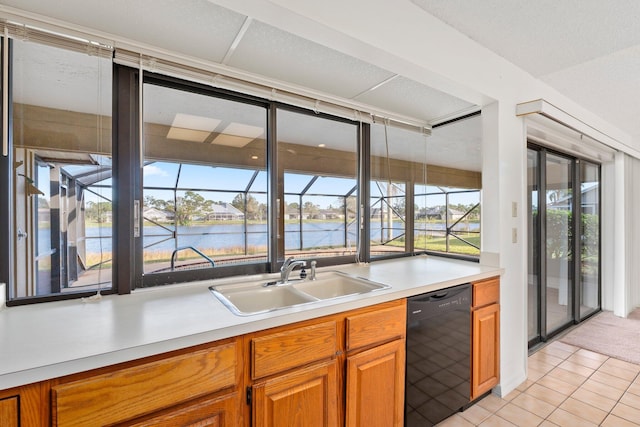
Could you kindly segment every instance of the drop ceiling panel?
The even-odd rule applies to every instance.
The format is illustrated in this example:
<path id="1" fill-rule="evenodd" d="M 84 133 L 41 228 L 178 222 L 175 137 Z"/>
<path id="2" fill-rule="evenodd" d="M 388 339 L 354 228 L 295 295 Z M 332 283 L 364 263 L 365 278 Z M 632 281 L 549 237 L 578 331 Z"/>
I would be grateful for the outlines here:
<path id="1" fill-rule="evenodd" d="M 101 1 L 79 0 L 53 1 L 31 0 L 1 0 L 2 4 L 41 14 L 76 24 L 129 38 L 164 49 L 218 62 L 222 60 L 244 21 L 244 16 L 216 5 L 206 0 L 192 0 L 183 3 L 172 0 L 119 0 Z"/>
<path id="2" fill-rule="evenodd" d="M 236 50 L 227 63 L 228 65 L 287 82 L 346 98 L 351 98 L 392 76 L 393 74 L 375 66 L 265 24 L 254 20 L 240 42 Z"/>
<path id="3" fill-rule="evenodd" d="M 412 117 L 428 121 L 451 115 L 453 113 L 471 108 L 474 105 L 465 101 L 411 80 L 400 76 L 379 87 L 356 98 L 357 101 L 372 105 L 385 110 L 397 112 Z"/>

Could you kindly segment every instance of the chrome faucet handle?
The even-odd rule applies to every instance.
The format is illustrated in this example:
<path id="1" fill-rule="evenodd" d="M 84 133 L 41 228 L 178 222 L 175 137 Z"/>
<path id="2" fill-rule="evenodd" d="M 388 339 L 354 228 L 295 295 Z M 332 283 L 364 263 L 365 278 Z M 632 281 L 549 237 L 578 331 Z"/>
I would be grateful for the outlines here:
<path id="1" fill-rule="evenodd" d="M 282 266 L 281 269 L 285 269 L 287 267 L 293 262 L 295 258 L 293 257 L 289 257 L 284 261 Z"/>
<path id="2" fill-rule="evenodd" d="M 317 262 L 316 260 L 312 260 L 310 264 L 311 268 L 310 273 L 309 280 L 316 280 L 316 268 Z"/>
<path id="3" fill-rule="evenodd" d="M 280 270 L 281 278 L 280 282 L 283 284 L 288 282 L 288 279 L 291 272 L 298 266 L 302 267 L 302 268 L 306 267 L 306 261 L 302 260 L 295 260 L 292 256 L 292 258 L 287 259 L 283 265 Z"/>

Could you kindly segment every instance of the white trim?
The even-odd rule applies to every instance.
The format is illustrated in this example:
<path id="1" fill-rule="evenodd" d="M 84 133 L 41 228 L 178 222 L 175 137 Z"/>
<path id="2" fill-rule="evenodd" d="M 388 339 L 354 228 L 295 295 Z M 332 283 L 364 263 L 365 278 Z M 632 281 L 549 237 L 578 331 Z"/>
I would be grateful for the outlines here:
<path id="1" fill-rule="evenodd" d="M 555 122 L 568 128 L 576 132 L 583 137 L 591 138 L 595 144 L 589 143 L 590 148 L 602 147 L 603 151 L 607 151 L 603 146 L 616 150 L 622 151 L 636 158 L 640 158 L 640 152 L 615 138 L 600 131 L 570 114 L 542 99 L 538 99 L 532 101 L 521 103 L 516 106 L 516 116 L 523 117 L 541 123 L 548 123 Z M 548 119 L 546 121 L 541 118 Z"/>
<path id="2" fill-rule="evenodd" d="M 5 26 L 2 47 L 2 88 L 1 86 L 2 94 L 2 156 L 7 157 L 8 155 L 8 114 L 9 116 L 8 107 L 8 66 L 9 59 L 8 50 L 8 30 Z"/>
<path id="3" fill-rule="evenodd" d="M 527 116 L 525 121 L 526 127 L 526 134 L 527 140 L 580 158 L 584 158 L 599 163 L 604 163 L 613 162 L 616 150 L 598 142 L 563 125 L 539 115 Z"/>

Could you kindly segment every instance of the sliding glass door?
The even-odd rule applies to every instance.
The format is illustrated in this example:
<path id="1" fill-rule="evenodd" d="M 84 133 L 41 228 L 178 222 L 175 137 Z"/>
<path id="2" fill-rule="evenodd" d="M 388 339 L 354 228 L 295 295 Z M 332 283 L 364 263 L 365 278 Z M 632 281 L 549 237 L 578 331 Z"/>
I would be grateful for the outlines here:
<path id="1" fill-rule="evenodd" d="M 528 206 L 529 210 L 528 229 L 529 236 L 528 273 L 528 337 L 531 345 L 544 340 L 570 325 L 578 322 L 600 309 L 600 276 L 599 261 L 600 235 L 599 228 L 600 194 L 599 190 L 600 170 L 599 165 L 558 153 L 551 152 L 543 148 L 531 146 L 528 151 Z"/>

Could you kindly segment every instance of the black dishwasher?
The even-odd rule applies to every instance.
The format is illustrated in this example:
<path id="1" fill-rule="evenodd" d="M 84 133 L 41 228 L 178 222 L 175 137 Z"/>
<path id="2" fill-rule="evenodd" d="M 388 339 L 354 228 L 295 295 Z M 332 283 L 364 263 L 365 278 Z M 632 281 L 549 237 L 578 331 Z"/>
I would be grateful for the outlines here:
<path id="1" fill-rule="evenodd" d="M 471 284 L 465 284 L 408 298 L 407 311 L 406 366 L 405 409 L 405 427 L 418 427 L 433 426 L 461 409 L 470 402 L 470 331 L 471 327 L 470 318 Z"/>

